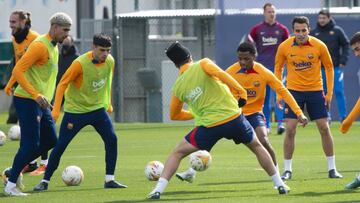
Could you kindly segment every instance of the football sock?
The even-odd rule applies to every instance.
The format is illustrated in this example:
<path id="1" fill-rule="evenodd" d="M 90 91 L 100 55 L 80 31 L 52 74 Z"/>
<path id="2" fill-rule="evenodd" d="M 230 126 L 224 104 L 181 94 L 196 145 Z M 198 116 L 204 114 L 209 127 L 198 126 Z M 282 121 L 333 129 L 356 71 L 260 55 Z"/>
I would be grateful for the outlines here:
<path id="1" fill-rule="evenodd" d="M 51 181 L 43 179 L 42 178 L 41 182 L 49 183 Z"/>
<path id="2" fill-rule="evenodd" d="M 115 179 L 114 175 L 105 175 L 105 182 L 109 182 L 115 180 Z"/>
<path id="3" fill-rule="evenodd" d="M 47 166 L 48 162 L 48 159 L 44 160 L 41 160 L 40 164 L 43 165 Z"/>
<path id="4" fill-rule="evenodd" d="M 327 156 L 328 169 L 329 171 L 333 169 L 336 169 L 335 162 L 335 156 L 334 155 L 332 156 Z"/>
<path id="5" fill-rule="evenodd" d="M 16 187 L 16 183 L 11 183 L 13 182 L 8 181 L 6 185 L 6 188 L 12 188 Z"/>
<path id="6" fill-rule="evenodd" d="M 185 172 L 188 174 L 192 176 L 196 174 L 196 172 L 193 168 L 189 167 L 189 169 Z"/>
<path id="7" fill-rule="evenodd" d="M 285 185 L 280 176 L 278 172 L 275 173 L 275 174 L 271 176 L 272 180 L 273 180 L 274 184 L 276 187 L 283 186 Z"/>
<path id="8" fill-rule="evenodd" d="M 167 180 L 164 178 L 160 177 L 160 179 L 159 179 L 155 188 L 150 194 L 157 192 L 163 193 L 163 192 L 168 184 L 168 180 Z"/>
<path id="9" fill-rule="evenodd" d="M 292 159 L 284 159 L 284 167 L 285 171 L 292 171 Z"/>

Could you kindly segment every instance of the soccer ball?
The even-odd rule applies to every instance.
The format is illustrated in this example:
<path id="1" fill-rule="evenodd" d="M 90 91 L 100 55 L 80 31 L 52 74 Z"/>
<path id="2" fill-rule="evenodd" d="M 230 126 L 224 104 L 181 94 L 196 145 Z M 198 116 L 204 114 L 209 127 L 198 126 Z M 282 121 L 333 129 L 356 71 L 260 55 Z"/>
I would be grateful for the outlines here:
<path id="1" fill-rule="evenodd" d="M 157 181 L 159 179 L 164 168 L 164 165 L 159 161 L 151 161 L 146 165 L 145 170 L 145 175 L 148 180 L 153 181 Z"/>
<path id="2" fill-rule="evenodd" d="M 189 160 L 190 167 L 197 171 L 203 171 L 207 169 L 211 164 L 212 160 L 211 154 L 208 151 L 204 150 L 200 150 L 195 152 L 191 154 L 190 153 Z"/>
<path id="3" fill-rule="evenodd" d="M 80 185 L 84 178 L 83 171 L 77 166 L 67 166 L 62 173 L 62 179 L 64 183 L 68 186 L 75 186 Z"/>
<path id="4" fill-rule="evenodd" d="M 20 130 L 20 126 L 19 125 L 15 125 L 11 127 L 8 132 L 8 135 L 11 140 L 19 140 L 21 136 Z"/>
<path id="5" fill-rule="evenodd" d="M 11 167 L 9 167 L 2 171 L 1 177 L 4 185 L 5 187 L 7 183 L 11 173 Z M 20 173 L 16 183 L 16 186 L 21 189 L 24 189 L 25 187 L 22 182 L 23 178 L 23 177 L 22 173 Z"/>
<path id="6" fill-rule="evenodd" d="M 2 131 L 0 131 L 0 146 L 4 145 L 6 140 L 6 136 L 4 132 Z"/>

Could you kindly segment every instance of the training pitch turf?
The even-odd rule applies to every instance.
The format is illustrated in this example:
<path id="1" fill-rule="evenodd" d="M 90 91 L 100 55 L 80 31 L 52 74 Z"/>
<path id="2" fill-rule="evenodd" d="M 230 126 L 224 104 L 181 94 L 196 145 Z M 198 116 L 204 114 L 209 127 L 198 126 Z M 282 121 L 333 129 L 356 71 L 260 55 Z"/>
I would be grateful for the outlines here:
<path id="1" fill-rule="evenodd" d="M 327 164 L 321 146 L 320 136 L 313 122 L 305 128 L 299 127 L 296 139 L 296 146 L 293 163 L 293 180 L 286 182 L 292 189 L 289 195 L 279 195 L 273 187 L 271 179 L 260 167 L 256 159 L 244 145 L 235 145 L 231 140 L 221 140 L 211 151 L 213 162 L 207 171 L 198 173 L 194 183 L 188 184 L 173 177 L 160 201 L 171 202 L 272 202 L 278 203 L 283 202 L 353 202 L 360 201 L 360 189 L 351 191 L 344 190 L 344 186 L 353 179 L 360 168 L 360 123 L 355 123 L 347 135 L 343 135 L 338 131 L 339 125 L 336 121 L 331 126 L 335 141 L 336 159 L 337 169 L 344 175 L 344 179 L 327 179 Z M 116 172 L 116 180 L 129 186 L 127 189 L 104 189 L 104 146 L 100 138 L 91 126 L 82 130 L 68 147 L 63 156 L 61 162 L 50 183 L 48 191 L 40 193 L 33 193 L 32 189 L 43 177 L 37 176 L 24 175 L 25 192 L 32 193 L 27 197 L 7 197 L 0 193 L 0 202 L 147 202 L 146 197 L 156 183 L 147 180 L 144 175 L 144 168 L 147 162 L 153 160 L 158 160 L 164 163 L 168 155 L 177 143 L 192 129 L 192 125 L 176 124 L 116 124 L 115 126 L 118 137 L 118 156 Z M 61 179 L 61 172 L 68 165 L 76 165 L 83 169 L 85 179 L 81 185 L 72 187 L 65 186 Z M 10 167 L 19 144 L 19 141 L 7 141 L 6 145 L 0 147 L 0 170 Z M 272 134 L 270 139 L 279 160 L 281 172 L 283 167 L 282 150 L 283 136 Z M 188 161 L 186 157 L 181 164 L 179 170 L 185 170 L 188 166 Z M 0 125 L 0 130 L 7 132 L 11 125 Z M 273 132 L 277 131 L 273 127 Z"/>

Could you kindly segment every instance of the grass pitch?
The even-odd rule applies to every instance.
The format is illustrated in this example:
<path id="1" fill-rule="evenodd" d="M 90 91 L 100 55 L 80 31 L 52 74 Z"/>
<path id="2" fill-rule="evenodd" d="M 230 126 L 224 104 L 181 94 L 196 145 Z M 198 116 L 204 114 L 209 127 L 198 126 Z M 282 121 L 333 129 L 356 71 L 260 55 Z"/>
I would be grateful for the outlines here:
<path id="1" fill-rule="evenodd" d="M 173 178 L 160 201 L 165 202 L 272 202 L 280 203 L 285 202 L 360 202 L 360 190 L 349 191 L 344 190 L 344 186 L 355 177 L 360 168 L 359 156 L 360 152 L 360 123 L 355 123 L 348 135 L 342 135 L 338 130 L 340 124 L 333 122 L 331 126 L 335 142 L 337 168 L 344 175 L 344 179 L 327 179 L 327 163 L 321 147 L 320 135 L 313 123 L 304 128 L 299 127 L 296 139 L 296 147 L 293 162 L 293 180 L 286 182 L 292 189 L 290 194 L 281 196 L 274 190 L 272 181 L 260 167 L 254 155 L 244 145 L 236 145 L 231 141 L 223 139 L 212 149 L 213 163 L 207 171 L 198 173 L 194 183 L 189 184 Z M 40 193 L 33 193 L 32 189 L 43 177 L 37 176 L 24 175 L 25 192 L 32 193 L 27 197 L 7 197 L 0 193 L 0 202 L 146 202 L 151 201 L 145 199 L 156 183 L 148 181 L 144 175 L 144 169 L 147 162 L 153 160 L 158 160 L 164 163 L 168 155 L 177 143 L 192 129 L 192 125 L 170 124 L 116 124 L 115 126 L 118 137 L 118 159 L 115 177 L 120 182 L 130 186 L 126 189 L 103 189 L 105 168 L 104 151 L 104 146 L 100 138 L 92 127 L 85 128 L 76 136 L 63 155 L 61 162 L 51 181 L 48 191 Z M 78 165 L 84 172 L 85 178 L 83 183 L 79 186 L 68 187 L 61 181 L 61 172 L 68 165 Z M 0 169 L 2 170 L 11 165 L 19 144 L 19 141 L 8 141 L 4 146 L 0 146 Z M 273 134 L 269 137 L 275 149 L 282 173 L 283 160 L 282 143 L 284 137 Z M 189 166 L 187 157 L 181 164 L 179 170 L 184 170 Z M 0 125 L 0 130 L 6 132 L 12 126 L 8 125 Z M 2 124 L 4 119 L 0 119 Z M 277 132 L 274 127 L 273 132 Z"/>

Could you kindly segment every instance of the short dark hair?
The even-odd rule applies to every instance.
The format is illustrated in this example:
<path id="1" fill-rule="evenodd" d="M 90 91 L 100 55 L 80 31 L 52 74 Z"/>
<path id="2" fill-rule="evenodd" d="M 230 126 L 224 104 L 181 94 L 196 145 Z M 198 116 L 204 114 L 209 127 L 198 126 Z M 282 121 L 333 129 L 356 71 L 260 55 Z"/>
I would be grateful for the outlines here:
<path id="1" fill-rule="evenodd" d="M 330 14 L 329 10 L 325 9 L 321 9 L 323 10 L 320 10 L 318 14 L 320 15 L 324 15 L 328 17 L 329 19 L 331 15 Z"/>
<path id="2" fill-rule="evenodd" d="M 265 3 L 263 7 L 264 12 L 266 9 L 266 7 L 270 6 L 268 7 L 275 6 L 273 4 L 268 2 L 269 3 Z"/>
<path id="3" fill-rule="evenodd" d="M 359 31 L 355 33 L 352 37 L 350 41 L 350 45 L 354 45 L 355 43 L 359 43 L 360 41 L 360 31 Z"/>
<path id="4" fill-rule="evenodd" d="M 95 34 L 93 38 L 93 44 L 97 46 L 107 47 L 111 47 L 112 45 L 112 41 L 110 36 L 106 34 L 102 33 L 97 33 L 99 34 Z"/>
<path id="5" fill-rule="evenodd" d="M 244 42 L 240 44 L 237 49 L 237 52 L 249 52 L 249 53 L 254 55 L 256 54 L 256 50 L 254 45 L 253 44 L 253 43 L 248 42 Z"/>
<path id="6" fill-rule="evenodd" d="M 294 28 L 294 25 L 295 23 L 304 24 L 304 23 L 307 24 L 308 27 L 310 27 L 309 19 L 305 16 L 295 16 L 292 22 L 292 28 Z"/>

